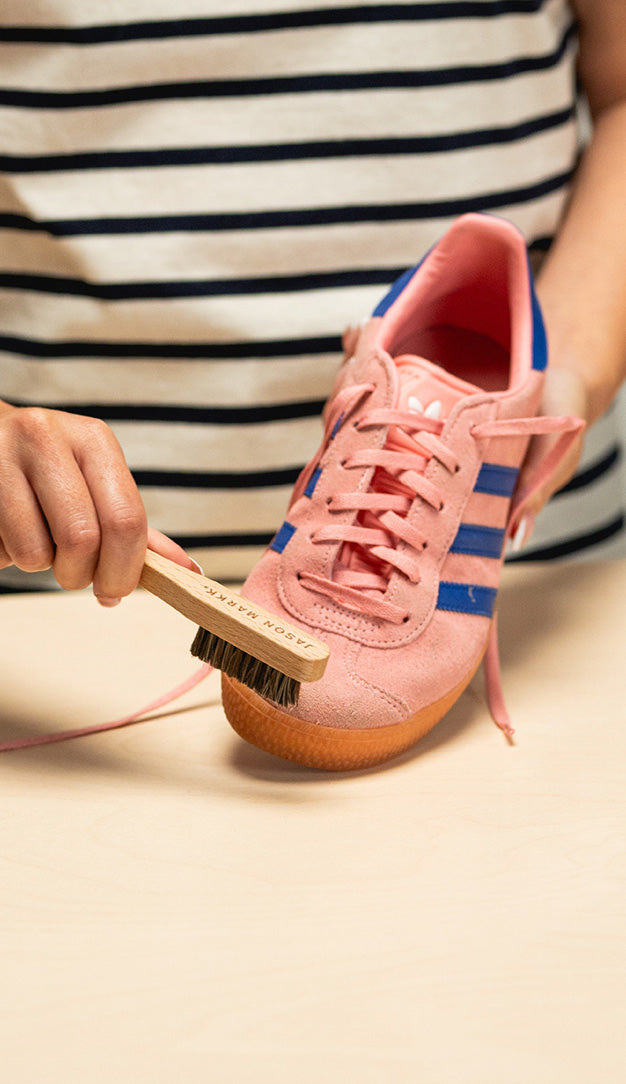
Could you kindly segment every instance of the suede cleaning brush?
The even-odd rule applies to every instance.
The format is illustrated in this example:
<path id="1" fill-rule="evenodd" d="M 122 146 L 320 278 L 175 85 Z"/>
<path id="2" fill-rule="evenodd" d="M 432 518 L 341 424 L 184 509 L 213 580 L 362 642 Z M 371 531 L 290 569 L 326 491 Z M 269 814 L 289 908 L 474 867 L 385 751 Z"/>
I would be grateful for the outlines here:
<path id="1" fill-rule="evenodd" d="M 216 582 L 181 566 L 152 551 L 148 550 L 139 584 L 200 627 L 191 647 L 192 654 L 251 688 L 260 695 L 282 706 L 297 704 L 301 682 L 317 681 L 323 675 L 330 651 L 325 644 Z"/>

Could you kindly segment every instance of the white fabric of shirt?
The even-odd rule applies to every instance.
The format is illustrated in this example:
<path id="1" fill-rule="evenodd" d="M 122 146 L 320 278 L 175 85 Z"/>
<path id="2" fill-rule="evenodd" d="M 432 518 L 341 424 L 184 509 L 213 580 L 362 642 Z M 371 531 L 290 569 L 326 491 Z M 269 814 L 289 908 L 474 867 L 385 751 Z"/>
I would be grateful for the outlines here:
<path id="1" fill-rule="evenodd" d="M 0 7 L 0 396 L 20 405 L 37 404 L 99 415 L 111 424 L 136 475 L 151 523 L 182 542 L 212 577 L 242 579 L 281 522 L 295 476 L 319 442 L 319 411 L 334 379 L 343 327 L 366 317 L 400 271 L 417 261 L 463 210 L 488 210 L 511 219 L 524 232 L 533 260 L 539 261 L 558 225 L 581 144 L 575 94 L 576 39 L 571 10 L 564 0 L 365 4 L 295 0 L 94 0 L 88 3 L 4 0 Z M 625 498 L 619 440 L 618 408 L 591 431 L 578 481 L 542 516 L 529 553 L 623 553 Z M 7 570 L 4 583 L 44 582 Z"/>

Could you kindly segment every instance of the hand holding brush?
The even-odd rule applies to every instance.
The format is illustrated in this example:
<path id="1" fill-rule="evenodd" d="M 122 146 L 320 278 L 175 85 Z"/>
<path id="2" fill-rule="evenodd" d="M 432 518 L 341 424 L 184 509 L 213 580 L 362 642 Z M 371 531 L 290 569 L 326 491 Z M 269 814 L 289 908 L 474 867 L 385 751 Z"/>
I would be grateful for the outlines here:
<path id="1" fill-rule="evenodd" d="M 323 675 L 329 654 L 327 646 L 304 631 L 283 621 L 226 587 L 148 550 L 139 584 L 200 627 L 191 647 L 192 654 L 251 688 L 262 696 L 284 706 L 297 703 L 300 683 L 318 680 Z"/>

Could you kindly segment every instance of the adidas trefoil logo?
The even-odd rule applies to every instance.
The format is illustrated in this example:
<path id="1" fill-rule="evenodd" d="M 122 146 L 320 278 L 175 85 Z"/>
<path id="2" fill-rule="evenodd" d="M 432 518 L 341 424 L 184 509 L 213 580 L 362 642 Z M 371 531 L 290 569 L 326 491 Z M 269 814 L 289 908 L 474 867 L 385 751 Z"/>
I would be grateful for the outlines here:
<path id="1" fill-rule="evenodd" d="M 437 420 L 441 417 L 442 407 L 442 401 L 435 399 L 425 407 L 419 399 L 415 396 L 408 396 L 408 410 L 422 414 L 430 419 Z"/>

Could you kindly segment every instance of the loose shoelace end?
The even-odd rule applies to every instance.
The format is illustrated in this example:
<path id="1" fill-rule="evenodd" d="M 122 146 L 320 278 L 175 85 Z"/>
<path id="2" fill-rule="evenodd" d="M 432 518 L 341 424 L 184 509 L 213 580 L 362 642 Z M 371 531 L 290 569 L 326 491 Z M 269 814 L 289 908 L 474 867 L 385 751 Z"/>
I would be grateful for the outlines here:
<path id="1" fill-rule="evenodd" d="M 509 744 L 514 745 L 513 739 L 515 732 L 512 726 L 504 700 L 502 689 L 498 647 L 497 614 L 494 614 L 492 625 L 484 658 L 485 681 L 488 704 L 494 722 L 505 735 Z"/>

